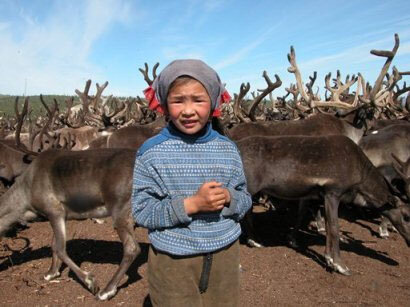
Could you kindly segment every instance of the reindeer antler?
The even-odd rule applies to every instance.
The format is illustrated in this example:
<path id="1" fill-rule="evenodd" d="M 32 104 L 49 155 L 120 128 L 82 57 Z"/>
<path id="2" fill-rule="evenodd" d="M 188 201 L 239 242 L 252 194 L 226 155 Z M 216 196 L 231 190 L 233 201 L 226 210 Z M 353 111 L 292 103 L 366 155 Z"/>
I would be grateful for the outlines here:
<path id="1" fill-rule="evenodd" d="M 334 80 L 335 84 L 335 88 L 330 85 L 331 76 L 331 72 L 325 77 L 326 89 L 332 93 L 332 97 L 330 101 L 321 101 L 315 100 L 313 95 L 309 96 L 304 89 L 300 71 L 296 63 L 296 57 L 294 48 L 291 45 L 290 53 L 286 56 L 288 56 L 288 60 L 291 65 L 287 70 L 295 75 L 296 83 L 296 87 L 290 89 L 292 94 L 297 87 L 297 90 L 301 95 L 304 100 L 309 106 L 310 108 L 321 107 L 333 107 L 350 109 L 355 107 L 357 104 L 357 93 L 353 103 L 351 104 L 340 101 L 340 96 L 342 93 L 346 93 L 350 86 L 351 86 L 357 81 L 359 77 L 352 76 L 350 80 L 348 76 L 346 79 L 346 83 L 344 84 L 342 83 L 340 73 L 341 72 L 337 71 L 337 78 Z M 300 102 L 295 102 L 295 104 L 298 108 L 302 107 Z M 358 92 L 360 85 L 361 81 L 360 81 L 356 92 Z M 294 95 L 295 99 L 297 97 L 295 93 Z M 314 80 L 312 77 L 310 81 Z M 315 79 L 315 73 L 314 76 Z"/>
<path id="2" fill-rule="evenodd" d="M 296 58 L 295 51 L 293 46 L 291 46 L 290 49 L 290 53 L 287 54 L 288 60 L 291 65 L 288 69 L 288 72 L 292 73 L 295 75 L 296 83 L 297 88 L 303 99 L 304 99 L 310 106 L 312 98 L 307 95 L 305 89 L 304 91 L 303 84 L 301 74 L 299 69 L 296 63 Z"/>
<path id="3" fill-rule="evenodd" d="M 102 93 L 104 90 L 108 85 L 109 84 L 107 80 L 103 85 L 100 86 L 99 83 L 96 83 L 97 92 L 93 98 L 93 104 L 92 104 L 94 112 L 95 112 L 98 110 L 100 114 L 101 113 L 103 113 L 103 111 L 99 110 L 98 109 L 97 106 L 101 100 Z"/>
<path id="4" fill-rule="evenodd" d="M 370 103 L 376 105 L 376 101 L 380 96 L 380 92 L 383 81 L 387 73 L 391 63 L 399 47 L 399 43 L 400 43 L 398 34 L 396 33 L 394 36 L 395 40 L 395 44 L 392 50 L 391 51 L 387 50 L 371 50 L 370 53 L 374 55 L 383 57 L 387 57 L 385 64 L 384 64 L 380 73 L 376 81 L 374 86 L 370 91 L 370 95 L 369 99 L 363 98 L 365 97 L 360 97 L 360 100 L 365 103 Z"/>
<path id="5" fill-rule="evenodd" d="M 151 79 L 149 78 L 148 73 L 149 70 L 148 65 L 147 63 L 144 63 L 145 69 L 139 68 L 139 71 L 143 74 L 144 78 L 144 79 L 147 83 L 147 84 L 151 86 L 156 77 L 157 77 L 156 72 L 157 69 L 159 65 L 160 65 L 158 61 L 154 66 L 152 70 L 152 72 L 153 78 Z"/>
<path id="6" fill-rule="evenodd" d="M 262 90 L 258 90 L 258 92 L 261 92 L 258 96 L 254 97 L 254 98 L 253 102 L 252 102 L 247 115 L 249 116 L 252 121 L 256 121 L 255 114 L 254 115 L 255 110 L 258 105 L 262 100 L 265 97 L 275 89 L 281 86 L 282 82 L 277 74 L 275 74 L 275 76 L 276 80 L 274 84 L 270 79 L 266 71 L 263 71 L 263 75 L 262 75 L 268 85 L 266 89 Z"/>
<path id="7" fill-rule="evenodd" d="M 247 84 L 243 83 L 241 85 L 239 94 L 234 94 L 234 104 L 233 109 L 235 117 L 239 119 L 241 122 L 245 122 L 246 121 L 242 114 L 241 108 L 241 104 L 243 100 L 243 99 L 249 91 L 250 89 L 250 83 L 248 82 Z"/>
<path id="8" fill-rule="evenodd" d="M 15 102 L 15 111 L 17 120 L 18 120 L 15 134 L 16 142 L 16 146 L 23 152 L 27 154 L 37 156 L 39 153 L 34 152 L 26 149 L 21 143 L 20 136 L 21 130 L 24 120 L 24 119 L 28 112 L 28 107 L 29 97 L 25 97 L 24 105 L 21 113 L 19 112 L 18 107 L 18 102 L 19 98 L 17 95 Z"/>

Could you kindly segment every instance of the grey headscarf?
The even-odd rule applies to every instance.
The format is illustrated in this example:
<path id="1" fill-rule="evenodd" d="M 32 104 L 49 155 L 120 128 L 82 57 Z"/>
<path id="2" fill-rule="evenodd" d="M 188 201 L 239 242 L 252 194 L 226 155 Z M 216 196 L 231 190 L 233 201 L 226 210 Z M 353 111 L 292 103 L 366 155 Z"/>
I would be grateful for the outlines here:
<path id="1" fill-rule="evenodd" d="M 152 87 L 155 91 L 156 98 L 162 107 L 165 107 L 167 100 L 168 93 L 170 85 L 179 77 L 184 76 L 189 76 L 199 81 L 206 89 L 211 99 L 211 109 L 215 110 L 217 106 L 221 103 L 222 95 L 226 91 L 216 71 L 200 60 L 192 59 L 186 59 L 184 60 L 175 60 L 165 67 L 153 82 Z"/>

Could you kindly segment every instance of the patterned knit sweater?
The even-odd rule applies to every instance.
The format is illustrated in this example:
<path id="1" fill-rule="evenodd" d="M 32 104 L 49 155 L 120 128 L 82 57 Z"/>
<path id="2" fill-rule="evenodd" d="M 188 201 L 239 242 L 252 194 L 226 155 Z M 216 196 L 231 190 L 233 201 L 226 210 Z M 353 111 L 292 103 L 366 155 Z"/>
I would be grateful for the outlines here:
<path id="1" fill-rule="evenodd" d="M 141 226 L 148 228 L 149 239 L 156 249 L 175 255 L 193 255 L 217 250 L 226 246 L 235 241 L 239 236 L 241 232 L 239 221 L 251 207 L 251 197 L 246 188 L 246 183 L 241 159 L 235 144 L 212 129 L 209 123 L 200 136 L 191 136 L 180 133 L 171 123 L 156 136 L 148 140 L 142 145 L 137 154 L 133 176 L 132 207 L 132 214 L 136 222 Z M 194 195 L 202 184 L 211 181 L 221 182 L 230 193 L 231 199 L 230 205 L 217 212 L 203 212 L 189 216 L 185 213 L 184 204 L 184 198 Z"/>

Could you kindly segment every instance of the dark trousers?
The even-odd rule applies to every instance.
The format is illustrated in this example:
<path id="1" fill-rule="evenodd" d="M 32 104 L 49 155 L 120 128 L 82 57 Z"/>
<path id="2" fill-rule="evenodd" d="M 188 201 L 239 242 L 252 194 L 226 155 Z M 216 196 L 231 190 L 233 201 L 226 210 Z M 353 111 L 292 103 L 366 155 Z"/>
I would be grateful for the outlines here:
<path id="1" fill-rule="evenodd" d="M 175 256 L 160 252 L 151 247 L 149 252 L 148 267 L 148 277 L 150 297 L 153 306 L 166 307 L 180 307 L 187 306 L 191 307 L 212 306 L 238 306 L 239 292 L 239 241 L 236 242 L 221 250 L 212 253 L 212 262 L 209 279 L 208 287 L 205 293 L 200 293 L 198 286 L 202 271 L 204 255 L 198 255 L 186 257 Z"/>

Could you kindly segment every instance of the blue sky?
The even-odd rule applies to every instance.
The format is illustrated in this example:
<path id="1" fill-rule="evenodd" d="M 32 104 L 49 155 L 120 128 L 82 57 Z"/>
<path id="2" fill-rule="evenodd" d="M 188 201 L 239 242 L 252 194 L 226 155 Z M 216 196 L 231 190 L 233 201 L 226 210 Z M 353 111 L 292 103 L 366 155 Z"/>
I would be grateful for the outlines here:
<path id="1" fill-rule="evenodd" d="M 410 71 L 410 1 L 349 0 L 343 1 L 281 1 L 188 0 L 180 1 L 80 0 L 61 1 L 39 0 L 0 0 L 0 93 L 13 95 L 58 94 L 75 95 L 74 89 L 83 89 L 87 79 L 93 79 L 92 92 L 96 91 L 94 83 L 110 82 L 104 93 L 125 96 L 141 95 L 146 85 L 138 69 L 146 62 L 151 66 L 160 61 L 159 71 L 171 61 L 178 58 L 200 58 L 217 70 L 231 94 L 238 92 L 241 82 L 250 82 L 252 91 L 266 86 L 261 73 L 266 70 L 273 81 L 275 73 L 281 77 L 284 85 L 273 94 L 284 94 L 284 88 L 294 81 L 294 75 L 287 72 L 289 65 L 287 57 L 291 44 L 295 47 L 298 64 L 306 83 L 314 70 L 318 72 L 317 84 L 322 86 L 325 74 L 341 69 L 342 76 L 361 72 L 367 81 L 374 82 L 385 60 L 368 53 L 372 49 L 393 49 L 395 32 L 400 35 L 400 46 L 393 63 L 401 71 Z"/>

